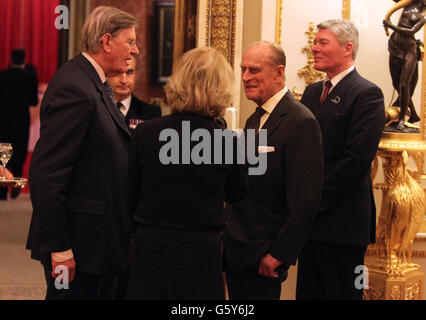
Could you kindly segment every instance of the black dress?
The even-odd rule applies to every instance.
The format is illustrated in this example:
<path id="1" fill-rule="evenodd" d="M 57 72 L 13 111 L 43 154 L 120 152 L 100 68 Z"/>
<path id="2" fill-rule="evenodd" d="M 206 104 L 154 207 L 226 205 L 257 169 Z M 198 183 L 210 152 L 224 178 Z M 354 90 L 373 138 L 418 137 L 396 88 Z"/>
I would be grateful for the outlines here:
<path id="1" fill-rule="evenodd" d="M 129 195 L 130 213 L 136 223 L 134 258 L 126 295 L 127 299 L 225 299 L 221 274 L 222 270 L 221 235 L 224 224 L 224 201 L 231 202 L 241 200 L 247 191 L 247 180 L 242 166 L 237 165 L 237 153 L 236 137 L 232 140 L 230 149 L 228 144 L 219 151 L 214 141 L 214 130 L 221 130 L 213 118 L 189 114 L 175 114 L 147 121 L 137 127 L 130 153 L 129 166 Z M 226 152 L 233 152 L 233 161 L 224 162 Z M 204 134 L 203 139 L 195 137 L 201 130 Z M 197 164 L 200 158 L 204 159 L 203 163 Z M 205 148 L 199 151 L 202 144 Z"/>

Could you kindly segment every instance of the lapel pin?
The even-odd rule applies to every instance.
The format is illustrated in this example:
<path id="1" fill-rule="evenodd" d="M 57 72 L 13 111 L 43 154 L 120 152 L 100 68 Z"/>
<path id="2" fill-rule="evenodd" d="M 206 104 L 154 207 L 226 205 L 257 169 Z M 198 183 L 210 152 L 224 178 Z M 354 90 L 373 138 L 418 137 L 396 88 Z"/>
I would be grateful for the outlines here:
<path id="1" fill-rule="evenodd" d="M 331 103 L 332 101 L 335 105 L 336 104 L 340 103 L 341 100 L 339 96 L 337 96 L 333 99 L 331 99 Z"/>

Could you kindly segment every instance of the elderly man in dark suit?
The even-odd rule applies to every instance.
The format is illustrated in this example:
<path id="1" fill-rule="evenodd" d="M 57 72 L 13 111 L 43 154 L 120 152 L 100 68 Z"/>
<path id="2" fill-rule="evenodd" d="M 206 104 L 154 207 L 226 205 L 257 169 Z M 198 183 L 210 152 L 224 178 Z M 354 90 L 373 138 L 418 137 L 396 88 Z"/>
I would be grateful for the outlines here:
<path id="1" fill-rule="evenodd" d="M 30 168 L 30 183 L 32 204 L 34 208 L 27 245 L 32 252 L 32 257 L 41 261 L 44 267 L 47 285 L 47 299 L 115 299 L 120 279 L 127 272 L 129 233 L 126 204 L 127 158 L 131 135 L 117 107 L 113 92 L 105 78 L 125 72 L 133 56 L 139 53 L 136 43 L 135 18 L 127 13 L 112 7 L 98 7 L 88 17 L 82 29 L 82 53 L 62 66 L 52 79 L 42 101 L 40 119 L 41 123 L 40 138 L 35 148 Z"/>
<path id="2" fill-rule="evenodd" d="M 326 73 L 326 80 L 318 82 L 307 87 L 301 100 L 314 114 L 320 123 L 322 133 L 325 169 L 323 192 L 321 206 L 314 222 L 312 232 L 302 251 L 298 265 L 297 299 L 362 299 L 363 288 L 356 285 L 356 278 L 360 275 L 364 262 L 364 255 L 368 244 L 374 242 L 376 220 L 375 207 L 370 176 L 371 163 L 375 156 L 385 122 L 383 94 L 377 86 L 360 76 L 354 66 L 354 62 L 358 47 L 358 30 L 352 22 L 344 20 L 329 20 L 317 25 L 318 32 L 315 38 L 315 44 L 312 50 L 315 58 L 315 68 Z"/>
<path id="3" fill-rule="evenodd" d="M 136 98 L 132 93 L 135 87 L 137 77 L 136 66 L 136 60 L 134 57 L 130 62 L 126 72 L 114 77 L 108 79 L 114 91 L 118 106 L 124 117 L 126 122 L 129 127 L 132 134 L 137 125 L 146 120 L 156 118 L 161 116 L 161 109 L 157 106 L 150 105 Z"/>
<path id="4" fill-rule="evenodd" d="M 251 45 L 244 53 L 241 65 L 242 79 L 246 96 L 258 105 L 257 109 L 247 121 L 245 129 L 257 130 L 261 128 L 266 131 L 267 145 L 255 146 L 259 152 L 267 151 L 267 169 L 263 175 L 249 175 L 249 192 L 246 198 L 239 202 L 226 205 L 226 226 L 224 234 L 224 241 L 227 263 L 227 282 L 230 299 L 280 299 L 281 282 L 285 280 L 289 266 L 295 264 L 299 253 L 310 231 L 313 220 L 320 203 L 323 168 L 323 159 L 319 125 L 310 111 L 293 98 L 285 84 L 285 72 L 286 59 L 282 48 L 270 42 L 258 42 Z M 261 129 L 259 136 L 265 133 Z M 248 138 L 247 143 L 252 143 Z"/>

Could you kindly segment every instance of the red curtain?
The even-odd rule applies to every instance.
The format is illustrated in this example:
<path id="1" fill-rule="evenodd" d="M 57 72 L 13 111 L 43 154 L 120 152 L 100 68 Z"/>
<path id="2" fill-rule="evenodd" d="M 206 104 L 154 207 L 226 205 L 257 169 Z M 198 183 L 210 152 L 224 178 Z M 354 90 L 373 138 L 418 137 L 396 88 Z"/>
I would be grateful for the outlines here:
<path id="1" fill-rule="evenodd" d="M 32 64 L 36 67 L 38 76 L 40 82 L 49 82 L 51 78 L 57 69 L 58 31 L 55 27 L 55 20 L 57 16 L 54 9 L 60 4 L 60 0 L 0 0 L 0 32 L 0 68 L 4 70 L 10 63 L 10 51 L 17 48 L 22 48 L 26 50 L 26 61 Z"/>

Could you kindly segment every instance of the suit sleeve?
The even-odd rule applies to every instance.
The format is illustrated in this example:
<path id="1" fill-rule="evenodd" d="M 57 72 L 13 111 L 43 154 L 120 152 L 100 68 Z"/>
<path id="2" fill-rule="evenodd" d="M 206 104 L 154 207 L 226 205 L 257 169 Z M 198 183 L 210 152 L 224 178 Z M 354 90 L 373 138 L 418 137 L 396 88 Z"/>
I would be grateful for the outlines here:
<path id="1" fill-rule="evenodd" d="M 286 141 L 284 158 L 287 207 L 284 209 L 286 213 L 286 220 L 279 231 L 270 251 L 271 255 L 282 262 L 287 265 L 295 264 L 300 251 L 310 232 L 314 218 L 319 207 L 321 197 L 323 177 L 323 156 L 320 127 L 314 117 L 305 119 Z"/>
<path id="2" fill-rule="evenodd" d="M 141 169 L 139 163 L 138 144 L 138 134 L 141 129 L 140 125 L 136 130 L 136 134 L 132 140 L 131 145 L 129 150 L 128 165 L 128 220 L 131 231 L 131 233 L 134 233 L 137 227 L 134 216 L 138 205 L 140 192 L 141 188 Z"/>
<path id="3" fill-rule="evenodd" d="M 361 184 L 363 180 L 369 177 L 371 163 L 376 154 L 378 145 L 384 128 L 385 122 L 384 104 L 383 95 L 380 89 L 374 85 L 360 93 L 355 100 L 351 118 L 346 133 L 343 156 L 333 167 L 324 178 L 324 189 L 323 198 L 321 206 L 322 211 L 327 209 L 336 201 L 337 197 L 341 197 L 344 192 L 349 192 Z"/>
<path id="4" fill-rule="evenodd" d="M 238 143 L 239 139 L 244 139 L 235 137 L 233 140 L 233 154 L 234 164 L 232 164 L 228 178 L 226 183 L 225 192 L 225 201 L 230 203 L 239 201 L 243 199 L 247 195 L 248 191 L 248 183 L 247 170 L 246 166 L 242 164 L 238 164 L 238 154 L 244 151 L 242 146 L 246 144 L 242 144 Z"/>
<path id="5" fill-rule="evenodd" d="M 34 210 L 39 216 L 40 225 L 42 237 L 46 243 L 48 251 L 55 252 L 65 251 L 71 248 L 67 214 L 67 186 L 69 179 L 79 155 L 93 115 L 93 107 L 86 93 L 76 85 L 68 83 L 67 85 L 57 86 L 49 94 L 43 106 L 40 118 L 41 122 L 40 137 L 33 156 L 30 171 L 30 184 Z"/>

